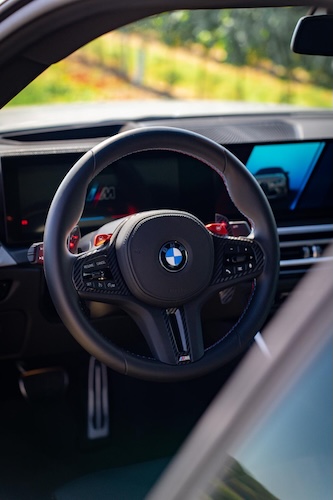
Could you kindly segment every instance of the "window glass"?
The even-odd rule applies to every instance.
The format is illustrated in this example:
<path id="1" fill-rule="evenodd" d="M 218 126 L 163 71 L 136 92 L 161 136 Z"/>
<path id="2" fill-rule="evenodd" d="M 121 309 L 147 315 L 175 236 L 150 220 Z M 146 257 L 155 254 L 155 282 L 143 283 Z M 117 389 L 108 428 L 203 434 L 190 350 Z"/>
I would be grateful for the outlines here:
<path id="1" fill-rule="evenodd" d="M 333 391 L 332 356 L 332 342 L 320 354 L 264 423 L 248 438 L 241 448 L 234 453 L 227 465 L 211 484 L 210 490 L 204 498 L 217 500 L 224 499 L 275 499 L 297 500 L 312 499 L 331 500 L 333 496 L 332 475 L 333 466 L 332 451 L 332 395 Z"/>
<path id="2" fill-rule="evenodd" d="M 156 99 L 207 100 L 260 103 L 274 103 L 314 107 L 332 107 L 332 63 L 330 58 L 292 54 L 290 47 L 291 36 L 298 19 L 307 13 L 304 8 L 259 9 L 176 11 L 143 20 L 101 37 L 59 63 L 52 66 L 14 99 L 9 105 L 82 101 L 145 100 Z"/>

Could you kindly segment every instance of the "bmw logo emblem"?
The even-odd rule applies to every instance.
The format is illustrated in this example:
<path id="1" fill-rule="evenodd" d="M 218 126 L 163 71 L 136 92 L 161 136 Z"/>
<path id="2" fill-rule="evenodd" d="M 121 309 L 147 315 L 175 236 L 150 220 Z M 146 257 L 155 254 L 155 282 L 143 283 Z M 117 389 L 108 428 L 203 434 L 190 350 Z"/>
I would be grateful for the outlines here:
<path id="1" fill-rule="evenodd" d="M 164 244 L 159 253 L 159 258 L 160 262 L 165 269 L 171 272 L 175 272 L 179 271 L 184 268 L 187 262 L 188 256 L 187 252 L 183 245 L 176 241 L 172 241 Z"/>

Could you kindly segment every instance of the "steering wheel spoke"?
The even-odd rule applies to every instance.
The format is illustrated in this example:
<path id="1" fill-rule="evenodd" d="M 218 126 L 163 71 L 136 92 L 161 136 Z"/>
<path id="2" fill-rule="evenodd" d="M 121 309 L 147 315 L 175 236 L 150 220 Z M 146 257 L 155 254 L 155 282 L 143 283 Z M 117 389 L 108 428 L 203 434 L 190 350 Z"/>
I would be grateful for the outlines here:
<path id="1" fill-rule="evenodd" d="M 260 244 L 252 238 L 219 236 L 213 235 L 215 256 L 214 271 L 210 286 L 217 289 L 221 289 L 260 276 L 263 271 L 265 262 L 265 256 Z"/>
<path id="2" fill-rule="evenodd" d="M 201 358 L 204 354 L 203 340 L 200 315 L 200 308 L 194 303 L 187 304 L 179 307 L 169 308 L 164 308 L 150 307 L 145 304 L 132 303 L 126 309 L 131 315 L 140 328 L 155 358 L 164 363 L 174 365 L 180 365 L 194 362 Z"/>
<path id="3" fill-rule="evenodd" d="M 103 302 L 114 302 L 123 297 L 130 296 L 130 293 L 122 277 L 117 264 L 114 245 L 110 244 L 100 249 L 86 252 L 77 256 L 73 268 L 72 278 L 74 286 L 81 298 Z"/>

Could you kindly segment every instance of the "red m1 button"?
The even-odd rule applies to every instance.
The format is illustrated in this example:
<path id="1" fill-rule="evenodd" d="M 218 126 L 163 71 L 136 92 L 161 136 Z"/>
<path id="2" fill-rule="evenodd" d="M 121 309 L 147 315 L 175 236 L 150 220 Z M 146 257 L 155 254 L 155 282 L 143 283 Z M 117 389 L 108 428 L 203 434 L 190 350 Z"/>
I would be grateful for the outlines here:
<path id="1" fill-rule="evenodd" d="M 94 241 L 94 246 L 96 246 L 97 247 L 102 245 L 111 239 L 112 235 L 113 234 L 99 234 L 95 236 Z"/>
<path id="2" fill-rule="evenodd" d="M 214 234 L 219 235 L 228 235 L 228 227 L 226 222 L 223 222 L 219 223 L 210 223 L 206 225 L 206 228 L 211 232 Z"/>

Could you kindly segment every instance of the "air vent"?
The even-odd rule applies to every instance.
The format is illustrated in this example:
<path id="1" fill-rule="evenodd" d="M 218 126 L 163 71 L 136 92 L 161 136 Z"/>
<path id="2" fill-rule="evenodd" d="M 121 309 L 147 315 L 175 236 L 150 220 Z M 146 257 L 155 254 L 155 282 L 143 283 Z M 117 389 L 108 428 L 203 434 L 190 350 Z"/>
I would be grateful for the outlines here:
<path id="1" fill-rule="evenodd" d="M 333 224 L 324 224 L 322 225 L 301 226 L 291 227 L 284 227 L 278 228 L 280 243 L 281 260 L 280 262 L 281 274 L 287 274 L 304 272 L 314 263 L 322 261 L 333 261 L 332 257 L 324 257 L 326 247 L 333 241 Z"/>

